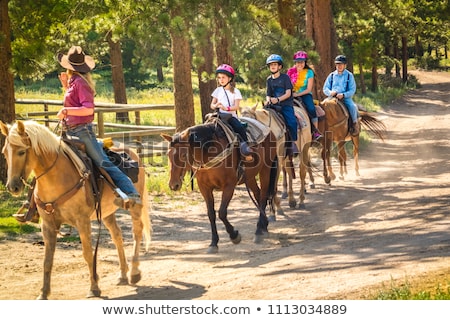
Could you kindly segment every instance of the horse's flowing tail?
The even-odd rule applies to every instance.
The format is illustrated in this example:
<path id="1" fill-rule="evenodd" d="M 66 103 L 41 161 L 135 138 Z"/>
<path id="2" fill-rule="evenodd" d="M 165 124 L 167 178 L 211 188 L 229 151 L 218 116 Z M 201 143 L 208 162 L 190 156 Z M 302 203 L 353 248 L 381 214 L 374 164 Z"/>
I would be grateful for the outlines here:
<path id="1" fill-rule="evenodd" d="M 364 111 L 360 111 L 361 121 L 363 128 L 369 132 L 370 134 L 374 135 L 384 141 L 386 134 L 387 129 L 384 123 L 368 113 Z"/>

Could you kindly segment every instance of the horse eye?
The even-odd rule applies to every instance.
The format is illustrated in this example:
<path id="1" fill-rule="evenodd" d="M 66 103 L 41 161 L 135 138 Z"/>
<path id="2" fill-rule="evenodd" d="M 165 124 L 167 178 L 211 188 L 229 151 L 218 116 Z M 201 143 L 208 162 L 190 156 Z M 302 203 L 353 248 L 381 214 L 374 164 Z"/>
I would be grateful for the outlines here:
<path id="1" fill-rule="evenodd" d="M 19 156 L 24 156 L 26 154 L 26 150 L 20 150 L 18 153 Z"/>

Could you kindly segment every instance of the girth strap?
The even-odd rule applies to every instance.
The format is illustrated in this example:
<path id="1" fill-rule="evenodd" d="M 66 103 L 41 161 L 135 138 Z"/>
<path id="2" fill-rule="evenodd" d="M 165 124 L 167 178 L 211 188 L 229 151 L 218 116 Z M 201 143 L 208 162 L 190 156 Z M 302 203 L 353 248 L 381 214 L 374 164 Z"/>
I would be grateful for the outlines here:
<path id="1" fill-rule="evenodd" d="M 36 193 L 34 194 L 35 200 L 37 205 L 41 208 L 48 214 L 52 214 L 55 210 L 57 206 L 62 204 L 74 195 L 79 189 L 85 185 L 85 182 L 87 178 L 88 177 L 84 176 L 69 190 L 52 202 L 44 202 L 40 199 Z"/>

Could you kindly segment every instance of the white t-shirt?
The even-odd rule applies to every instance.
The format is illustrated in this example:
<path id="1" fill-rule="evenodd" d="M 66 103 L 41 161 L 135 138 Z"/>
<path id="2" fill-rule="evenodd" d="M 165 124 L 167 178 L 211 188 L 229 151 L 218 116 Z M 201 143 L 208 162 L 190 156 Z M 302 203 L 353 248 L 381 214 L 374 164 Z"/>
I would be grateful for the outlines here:
<path id="1" fill-rule="evenodd" d="M 231 106 L 229 107 L 235 106 L 235 101 L 240 100 L 242 100 L 242 96 L 239 90 L 240 89 L 234 88 L 234 93 L 233 93 L 227 89 L 225 89 L 222 87 L 217 87 L 213 92 L 211 95 L 212 97 L 217 99 L 222 105 L 226 107 Z M 232 115 L 236 117 L 237 117 L 237 115 L 236 111 L 231 111 L 219 110 L 219 112 L 228 113 L 234 114 Z"/>

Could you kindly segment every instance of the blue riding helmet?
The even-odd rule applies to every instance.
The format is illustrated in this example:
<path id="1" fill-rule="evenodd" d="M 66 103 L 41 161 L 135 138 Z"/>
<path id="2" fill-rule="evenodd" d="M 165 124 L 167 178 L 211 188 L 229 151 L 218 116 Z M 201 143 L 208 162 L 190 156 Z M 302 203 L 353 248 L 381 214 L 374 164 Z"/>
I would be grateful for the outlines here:
<path id="1" fill-rule="evenodd" d="M 282 66 L 283 66 L 283 60 L 281 56 L 276 54 L 272 54 L 267 58 L 266 63 L 266 65 L 269 65 L 271 63 L 276 62 Z"/>

